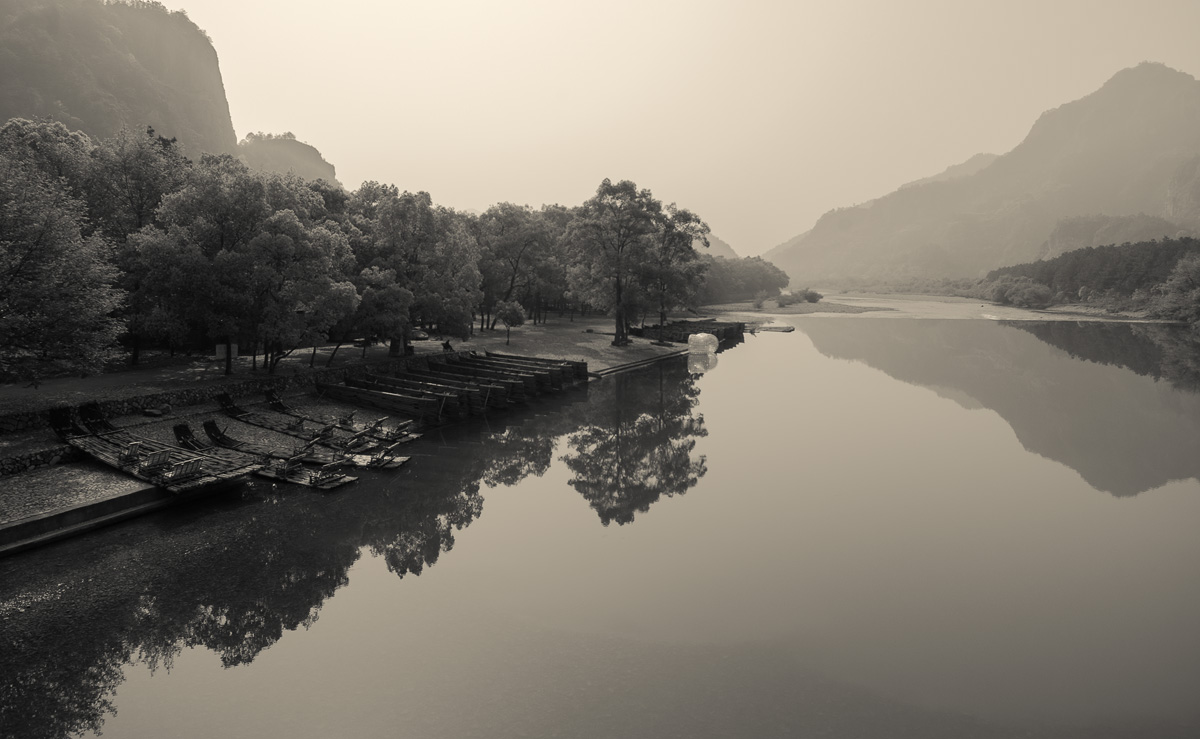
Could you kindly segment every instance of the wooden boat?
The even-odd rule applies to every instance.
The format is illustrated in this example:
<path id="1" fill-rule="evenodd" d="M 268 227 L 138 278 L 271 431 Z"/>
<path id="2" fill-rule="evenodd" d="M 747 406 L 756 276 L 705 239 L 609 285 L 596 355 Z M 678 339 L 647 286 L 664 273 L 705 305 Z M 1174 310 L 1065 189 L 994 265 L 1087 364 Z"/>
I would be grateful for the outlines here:
<path id="1" fill-rule="evenodd" d="M 176 494 L 187 495 L 215 492 L 242 482 L 262 465 L 255 460 L 220 458 L 181 449 L 113 427 L 93 402 L 85 411 L 81 408 L 80 417 L 91 430 L 93 426 L 100 431 L 84 431 L 74 422 L 69 409 L 57 409 L 51 413 L 52 426 L 64 441 L 96 460 Z"/>
<path id="2" fill-rule="evenodd" d="M 577 381 L 586 382 L 588 378 L 588 366 L 585 361 L 567 360 L 524 356 L 486 351 L 485 356 L 520 361 L 535 364 L 542 364 L 552 366 L 561 366 L 569 369 Z"/>
<path id="3" fill-rule="evenodd" d="M 392 469 L 400 467 L 408 461 L 409 457 L 395 456 L 396 446 L 381 447 L 371 454 L 354 454 L 318 447 L 315 439 L 290 449 L 275 447 L 252 441 L 239 440 L 229 436 L 226 430 L 219 428 L 214 420 L 209 419 L 202 424 L 207 436 L 217 445 L 222 447 L 278 459 L 290 459 L 297 456 L 304 462 L 322 465 L 336 464 L 379 469 Z"/>
<path id="4" fill-rule="evenodd" d="M 449 394 L 456 398 L 459 406 L 470 414 L 483 414 L 486 409 L 483 392 L 479 388 L 459 387 L 453 387 L 449 385 L 428 380 L 417 379 L 400 374 L 391 377 L 382 375 L 367 374 L 363 379 L 372 383 L 382 389 L 395 388 L 401 391 L 416 392 L 426 392 L 438 394 Z"/>
<path id="5" fill-rule="evenodd" d="M 436 372 L 432 367 L 428 370 L 420 370 L 409 368 L 398 376 L 433 382 L 448 386 L 480 391 L 483 396 L 483 400 L 486 407 L 500 409 L 507 408 L 511 402 L 518 402 L 510 399 L 509 389 L 505 384 L 483 380 L 479 380 L 452 373 Z"/>
<path id="6" fill-rule="evenodd" d="M 287 460 L 272 460 L 264 458 L 262 465 L 254 474 L 266 478 L 326 490 L 330 490 L 358 479 L 351 476 L 328 473 L 317 475 L 301 465 L 303 461 L 302 457 L 294 457 Z M 231 456 L 252 457 L 249 453 L 218 447 L 212 443 L 206 444 L 196 437 L 187 423 L 174 425 L 173 431 L 178 443 L 182 448 L 212 456 L 227 458 Z M 331 463 L 335 468 L 337 463 Z"/>
<path id="7" fill-rule="evenodd" d="M 537 380 L 531 376 L 520 376 L 513 373 L 507 373 L 484 369 L 446 361 L 430 361 L 429 366 L 429 371 L 456 376 L 482 382 L 499 383 L 505 385 L 510 398 L 523 401 L 537 394 Z"/>
<path id="8" fill-rule="evenodd" d="M 447 357 L 447 363 L 453 367 L 466 367 L 500 376 L 505 376 L 520 380 L 531 395 L 535 395 L 540 391 L 550 389 L 551 385 L 549 374 L 527 370 L 519 370 L 515 368 L 503 366 L 497 362 L 469 356 Z"/>
<path id="9" fill-rule="evenodd" d="M 317 388 L 324 395 L 341 401 L 374 407 L 396 413 L 400 413 L 423 422 L 436 425 L 446 420 L 442 414 L 443 407 L 439 400 L 431 397 L 420 397 L 403 393 L 357 387 L 346 385 L 318 384 Z"/>
<path id="10" fill-rule="evenodd" d="M 469 401 L 462 393 L 446 389 L 418 388 L 404 386 L 394 383 L 385 383 L 369 376 L 346 378 L 345 386 L 401 395 L 435 400 L 437 408 L 437 422 L 462 419 L 470 415 Z"/>
<path id="11" fill-rule="evenodd" d="M 539 391 L 557 390 L 562 389 L 564 377 L 562 368 L 540 367 L 533 367 L 512 361 L 475 355 L 458 356 L 454 361 L 462 364 L 505 372 L 510 372 L 521 375 L 530 375 L 534 377 Z"/>
<path id="12" fill-rule="evenodd" d="M 384 443 L 407 442 L 420 438 L 420 434 L 415 432 L 416 422 L 410 419 L 387 425 L 389 417 L 381 417 L 370 423 L 361 422 L 354 420 L 355 410 L 344 416 L 338 417 L 309 413 L 302 413 L 292 408 L 285 403 L 275 390 L 267 390 L 266 397 L 270 408 L 276 412 L 283 414 L 324 427 L 332 424 L 352 434 L 365 433 L 371 437 Z"/>
<path id="13" fill-rule="evenodd" d="M 728 341 L 739 341 L 744 339 L 745 324 L 738 322 L 719 322 L 714 319 L 703 319 L 695 321 L 677 321 L 665 324 L 661 328 L 657 325 L 636 328 L 631 331 L 633 335 L 673 342 L 680 343 L 687 343 L 690 336 L 697 333 L 706 333 L 714 335 L 721 343 Z"/>

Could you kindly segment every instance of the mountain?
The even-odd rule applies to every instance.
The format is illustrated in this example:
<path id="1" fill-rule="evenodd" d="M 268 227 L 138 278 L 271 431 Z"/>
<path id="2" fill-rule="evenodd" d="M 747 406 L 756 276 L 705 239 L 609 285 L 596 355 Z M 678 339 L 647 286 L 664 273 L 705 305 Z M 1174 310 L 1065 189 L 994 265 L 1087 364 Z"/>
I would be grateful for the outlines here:
<path id="1" fill-rule="evenodd" d="M 289 132 L 279 135 L 256 133 L 249 134 L 238 145 L 237 152 L 250 168 L 260 171 L 273 172 L 284 174 L 291 172 L 306 180 L 322 179 L 333 184 L 337 184 L 335 167 L 324 159 L 320 152 L 313 146 L 297 140 L 293 134 Z"/>
<path id="2" fill-rule="evenodd" d="M 974 159 L 934 177 L 912 183 L 878 199 L 825 213 L 811 230 L 769 251 L 766 257 L 803 282 L 982 276 L 992 268 L 1039 259 L 1065 240 L 1092 241 L 1115 221 L 1097 222 L 1095 232 L 1067 239 L 1061 231 L 1052 247 L 1050 238 L 1065 220 L 1102 216 L 1131 220 L 1113 229 L 1120 238 L 1145 237 L 1140 228 L 1149 228 L 1153 237 L 1192 232 L 1200 227 L 1200 83 L 1191 76 L 1156 63 L 1145 63 L 1117 73 L 1095 93 L 1042 114 L 1020 145 L 991 161 Z"/>
<path id="3" fill-rule="evenodd" d="M 236 141 L 216 53 L 209 38 L 182 12 L 172 12 L 155 2 L 100 2 L 96 0 L 0 0 L 0 123 L 14 117 L 30 118 L 48 116 L 95 137 L 109 137 L 123 126 L 139 131 L 151 125 L 159 135 L 176 138 L 184 151 L 193 157 L 205 152 L 234 154 Z"/>
<path id="4" fill-rule="evenodd" d="M 714 257 L 719 257 L 729 259 L 739 259 L 739 256 L 728 243 L 713 234 L 708 234 L 709 246 L 706 248 L 701 245 L 694 245 L 695 248 L 702 253 L 708 254 Z"/>
<path id="5" fill-rule="evenodd" d="M 912 187 L 934 182 L 942 182 L 972 175 L 989 166 L 997 159 L 998 155 L 986 153 L 981 153 L 973 156 L 965 162 L 949 167 L 941 173 L 901 185 L 900 189 Z"/>

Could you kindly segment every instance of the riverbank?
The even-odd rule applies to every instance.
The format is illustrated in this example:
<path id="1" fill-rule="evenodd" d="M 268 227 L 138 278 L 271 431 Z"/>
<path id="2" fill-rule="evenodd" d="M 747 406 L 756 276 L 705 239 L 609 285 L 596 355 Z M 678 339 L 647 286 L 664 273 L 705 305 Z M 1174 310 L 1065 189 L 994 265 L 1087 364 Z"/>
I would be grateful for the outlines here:
<path id="1" fill-rule="evenodd" d="M 1165 324 L 1174 324 L 1178 322 L 1147 317 L 1143 312 L 1113 313 L 1087 305 L 1067 305 L 1038 310 L 1001 305 L 970 298 L 928 295 L 855 293 L 827 294 L 819 303 L 788 306 L 782 309 L 773 308 L 770 302 L 762 309 L 755 309 L 750 301 L 705 307 L 727 317 L 754 322 L 768 321 L 777 316 L 806 315 L 844 319 L 864 318 L 884 318 L 1028 321 L 1110 321 Z"/>
<path id="2" fill-rule="evenodd" d="M 405 364 L 445 354 L 440 340 L 415 341 L 412 358 L 389 357 L 386 346 L 342 347 L 331 364 L 332 344 L 286 358 L 272 375 L 254 367 L 252 358 L 238 358 L 233 375 L 224 375 L 224 362 L 211 358 L 186 358 L 94 376 L 50 379 L 35 387 L 10 384 L 0 388 L 0 553 L 15 551 L 43 541 L 77 533 L 173 503 L 156 489 L 86 459 L 56 437 L 45 422 L 49 408 L 97 401 L 117 426 L 130 427 L 170 442 L 170 425 L 185 421 L 197 429 L 204 420 L 217 416 L 214 395 L 223 392 L 261 404 L 263 390 L 269 387 L 298 399 L 307 396 L 315 382 L 341 382 L 348 373 L 365 369 L 390 373 Z M 467 342 L 450 341 L 456 351 L 493 351 L 587 362 L 591 372 L 602 375 L 678 353 L 681 345 L 658 346 L 649 339 L 635 338 L 627 347 L 611 347 L 612 319 L 595 317 L 519 327 L 507 340 L 503 330 L 478 334 Z M 328 412 L 350 412 L 356 407 L 342 403 Z"/>

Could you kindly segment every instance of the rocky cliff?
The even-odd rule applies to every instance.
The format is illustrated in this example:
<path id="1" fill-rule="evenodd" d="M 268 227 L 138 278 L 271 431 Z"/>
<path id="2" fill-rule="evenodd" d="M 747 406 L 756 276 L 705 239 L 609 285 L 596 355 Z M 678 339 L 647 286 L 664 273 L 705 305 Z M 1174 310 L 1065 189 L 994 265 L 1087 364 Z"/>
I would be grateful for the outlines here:
<path id="1" fill-rule="evenodd" d="M 182 12 L 173 12 L 154 2 L 103 3 L 96 0 L 0 0 L 0 122 L 13 117 L 50 117 L 96 137 L 108 137 L 124 126 L 136 129 L 152 126 L 161 136 L 174 137 L 191 157 L 204 153 L 235 153 L 236 141 L 216 52 L 209 38 Z"/>

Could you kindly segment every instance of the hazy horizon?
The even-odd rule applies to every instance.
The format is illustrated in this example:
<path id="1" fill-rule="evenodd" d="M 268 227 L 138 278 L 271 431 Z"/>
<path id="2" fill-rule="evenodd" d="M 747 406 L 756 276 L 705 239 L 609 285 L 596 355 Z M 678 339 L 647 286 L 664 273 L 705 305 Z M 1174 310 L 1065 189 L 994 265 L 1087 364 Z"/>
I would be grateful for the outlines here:
<path id="1" fill-rule="evenodd" d="M 228 0 L 170 0 L 167 7 L 184 10 L 214 40 L 236 133 L 289 131 L 320 150 L 349 190 L 371 179 L 429 192 L 439 204 L 480 211 L 497 202 L 577 204 L 591 195 L 602 178 L 632 179 L 661 199 L 694 210 L 742 255 L 759 254 L 806 230 L 826 211 L 871 199 L 983 152 L 1003 154 L 1020 142 L 1041 112 L 1091 93 L 1121 69 L 1154 60 L 1194 76 L 1200 73 L 1200 51 L 1192 30 L 1200 26 L 1200 3 L 1171 0 L 1134 5 L 1117 2 L 1009 2 L 831 3 L 613 2 L 602 7 L 519 0 L 500 5 L 477 0 L 419 5 L 353 0 L 337 5 L 263 0 L 250 6 Z"/>

